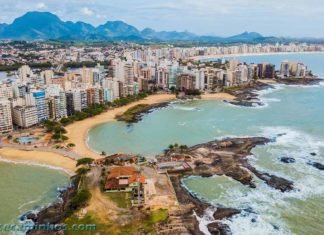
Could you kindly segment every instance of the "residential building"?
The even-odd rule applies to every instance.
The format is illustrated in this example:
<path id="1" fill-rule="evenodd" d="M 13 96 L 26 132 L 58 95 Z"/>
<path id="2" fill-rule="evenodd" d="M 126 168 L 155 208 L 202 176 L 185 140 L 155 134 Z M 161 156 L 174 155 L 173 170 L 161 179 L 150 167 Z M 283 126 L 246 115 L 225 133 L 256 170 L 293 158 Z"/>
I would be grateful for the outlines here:
<path id="1" fill-rule="evenodd" d="M 11 107 L 10 101 L 6 99 L 0 99 L 0 134 L 4 134 L 9 133 L 13 130 L 12 118 Z"/>
<path id="2" fill-rule="evenodd" d="M 17 106 L 13 108 L 13 120 L 14 124 L 20 127 L 24 128 L 28 128 L 33 126 L 37 124 L 38 122 L 37 110 L 35 106 Z"/>
<path id="3" fill-rule="evenodd" d="M 32 92 L 32 94 L 35 102 L 36 110 L 37 108 L 38 121 L 41 122 L 48 119 L 47 109 L 46 104 L 45 92 L 43 91 L 36 91 Z"/>
<path id="4" fill-rule="evenodd" d="M 105 185 L 105 191 L 110 192 L 119 192 L 121 191 L 126 192 L 130 192 L 134 189 L 137 189 L 141 184 L 145 184 L 146 180 L 146 178 L 138 172 L 135 168 L 130 166 L 131 167 L 116 167 L 112 169 L 107 177 Z"/>

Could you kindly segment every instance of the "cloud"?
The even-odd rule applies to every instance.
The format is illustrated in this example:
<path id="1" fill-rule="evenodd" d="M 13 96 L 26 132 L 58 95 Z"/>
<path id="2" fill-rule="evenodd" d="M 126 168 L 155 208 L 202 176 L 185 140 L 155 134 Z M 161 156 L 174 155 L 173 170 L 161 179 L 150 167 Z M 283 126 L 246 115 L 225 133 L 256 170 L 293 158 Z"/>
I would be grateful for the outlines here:
<path id="1" fill-rule="evenodd" d="M 45 3 L 41 2 L 36 4 L 36 9 L 46 9 L 47 7 L 47 5 Z"/>
<path id="2" fill-rule="evenodd" d="M 87 7 L 83 7 L 81 11 L 84 15 L 91 16 L 95 13 L 90 9 Z"/>

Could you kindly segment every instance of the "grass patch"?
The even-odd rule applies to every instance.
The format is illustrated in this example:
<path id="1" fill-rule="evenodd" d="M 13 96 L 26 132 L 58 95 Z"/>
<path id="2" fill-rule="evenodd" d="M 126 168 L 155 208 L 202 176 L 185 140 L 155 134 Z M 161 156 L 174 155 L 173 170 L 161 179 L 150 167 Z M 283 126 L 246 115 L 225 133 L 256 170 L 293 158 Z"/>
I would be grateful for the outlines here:
<path id="1" fill-rule="evenodd" d="M 147 234 L 155 234 L 154 228 L 154 224 L 162 222 L 167 220 L 168 216 L 168 210 L 164 209 L 157 209 L 159 210 L 152 211 L 148 214 L 146 218 L 140 218 L 136 220 L 135 220 L 130 224 L 123 227 L 121 227 L 121 234 L 128 234 L 135 233 L 139 231 L 144 233 Z"/>
<path id="2" fill-rule="evenodd" d="M 235 92 L 243 88 L 241 87 L 235 86 L 237 87 L 229 87 L 223 88 L 223 92 L 228 93 L 230 94 Z"/>
<path id="3" fill-rule="evenodd" d="M 106 196 L 112 201 L 120 208 L 130 208 L 131 206 L 131 193 L 125 192 L 112 192 L 110 193 L 105 193 Z"/>
<path id="4" fill-rule="evenodd" d="M 94 216 L 87 214 L 82 218 L 78 218 L 78 217 L 74 215 L 66 219 L 64 222 L 67 226 L 68 229 L 66 234 L 69 235 L 80 235 L 101 234 L 109 234 L 110 230 L 109 228 L 112 224 L 104 224 L 98 223 Z M 88 229 L 83 229 L 83 232 L 82 229 L 83 225 L 88 226 Z M 73 226 L 77 226 L 78 230 L 72 230 Z"/>
<path id="5" fill-rule="evenodd" d="M 147 111 L 150 107 L 150 105 L 144 104 L 139 104 L 129 109 L 125 112 L 123 114 L 119 115 L 116 116 L 117 120 L 122 121 L 128 122 L 132 122 L 136 121 L 136 116 L 141 113 Z"/>

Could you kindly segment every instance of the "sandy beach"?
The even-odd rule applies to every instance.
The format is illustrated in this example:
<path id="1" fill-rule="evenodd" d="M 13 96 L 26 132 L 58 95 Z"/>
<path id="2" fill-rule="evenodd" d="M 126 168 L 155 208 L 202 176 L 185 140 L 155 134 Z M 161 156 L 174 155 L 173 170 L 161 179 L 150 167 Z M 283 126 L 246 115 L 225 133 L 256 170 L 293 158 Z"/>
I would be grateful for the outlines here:
<path id="1" fill-rule="evenodd" d="M 9 148 L 0 148 L 0 160 L 6 160 L 14 162 L 34 165 L 47 166 L 55 168 L 64 170 L 71 175 L 73 175 L 76 169 L 76 162 L 69 158 L 56 153 L 51 152 L 37 151 L 31 151 L 21 150 Z"/>
<path id="2" fill-rule="evenodd" d="M 225 100 L 230 101 L 235 99 L 235 97 L 234 96 L 227 93 L 221 92 L 219 93 L 211 93 L 203 94 L 201 97 L 202 100 Z"/>
<path id="3" fill-rule="evenodd" d="M 132 107 L 139 104 L 154 104 L 164 102 L 171 101 L 175 99 L 175 95 L 169 94 L 160 94 L 156 95 L 152 95 L 144 99 L 130 104 L 125 106 L 113 109 L 92 118 L 86 119 L 82 121 L 76 122 L 66 127 L 68 137 L 70 142 L 76 145 L 73 150 L 78 154 L 85 157 L 90 157 L 96 159 L 101 158 L 100 154 L 90 149 L 87 145 L 87 138 L 88 130 L 97 125 L 107 122 L 112 121 L 116 121 L 115 117 L 118 114 L 120 114 Z"/>
<path id="4" fill-rule="evenodd" d="M 70 142 L 75 144 L 74 152 L 82 156 L 86 157 L 90 157 L 96 159 L 101 158 L 100 154 L 89 148 L 87 144 L 87 137 L 89 129 L 97 125 L 111 121 L 116 121 L 115 117 L 118 114 L 120 114 L 126 111 L 130 108 L 136 105 L 141 104 L 154 104 L 158 103 L 171 101 L 176 99 L 175 95 L 169 94 L 159 94 L 150 96 L 140 101 L 135 102 L 128 105 L 111 110 L 99 115 L 89 119 L 86 119 L 82 121 L 76 122 L 66 127 L 68 137 Z M 206 94 L 202 95 L 202 100 L 231 100 L 235 97 L 225 93 L 215 93 L 213 94 Z"/>

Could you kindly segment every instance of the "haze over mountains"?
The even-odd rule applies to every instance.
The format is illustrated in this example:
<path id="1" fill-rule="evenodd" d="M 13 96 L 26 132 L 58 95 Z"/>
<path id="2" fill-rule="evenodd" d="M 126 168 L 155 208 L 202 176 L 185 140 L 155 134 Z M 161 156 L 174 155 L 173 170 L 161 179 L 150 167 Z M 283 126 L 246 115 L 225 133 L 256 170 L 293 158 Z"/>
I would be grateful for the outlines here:
<path id="1" fill-rule="evenodd" d="M 230 37 L 200 36 L 189 32 L 165 31 L 159 32 L 149 28 L 147 28 L 141 31 L 133 26 L 121 21 L 107 21 L 105 24 L 95 27 L 87 23 L 79 21 L 74 23 L 70 21 L 65 22 L 55 15 L 48 12 L 28 12 L 20 17 L 16 18 L 12 24 L 0 24 L 0 38 L 3 39 L 28 40 L 46 40 L 50 39 L 61 40 L 82 41 L 115 40 L 142 41 L 193 41 L 219 43 L 234 43 L 238 42 L 247 43 L 272 42 L 280 41 L 279 39 L 274 37 L 265 37 L 258 33 L 252 32 L 245 32 L 241 34 Z"/>

